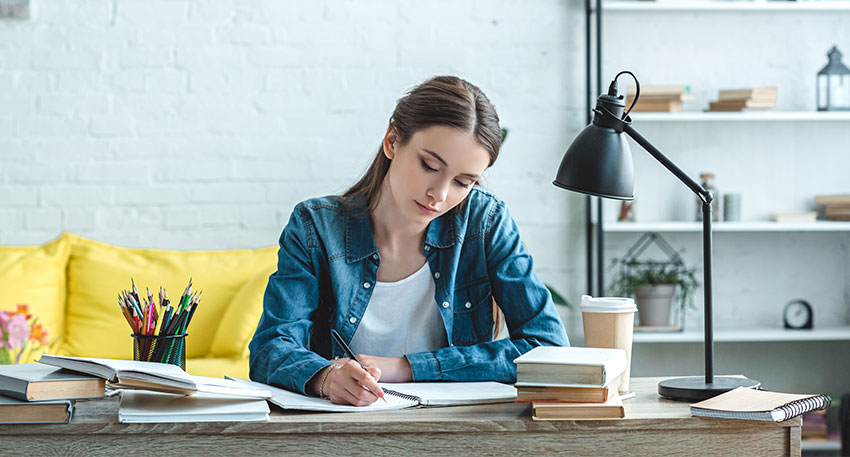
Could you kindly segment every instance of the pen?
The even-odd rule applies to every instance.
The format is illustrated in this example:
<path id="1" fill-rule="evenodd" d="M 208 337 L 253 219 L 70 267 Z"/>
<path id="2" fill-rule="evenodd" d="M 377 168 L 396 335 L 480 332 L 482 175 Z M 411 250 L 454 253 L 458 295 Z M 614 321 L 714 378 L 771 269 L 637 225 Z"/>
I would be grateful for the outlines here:
<path id="1" fill-rule="evenodd" d="M 330 332 L 334 339 L 344 351 L 348 357 L 358 363 L 361 367 L 365 369 L 363 365 L 357 358 L 335 329 L 331 329 Z M 382 391 L 380 397 L 385 403 L 387 403 Z M 364 385 L 364 389 L 366 388 Z"/>

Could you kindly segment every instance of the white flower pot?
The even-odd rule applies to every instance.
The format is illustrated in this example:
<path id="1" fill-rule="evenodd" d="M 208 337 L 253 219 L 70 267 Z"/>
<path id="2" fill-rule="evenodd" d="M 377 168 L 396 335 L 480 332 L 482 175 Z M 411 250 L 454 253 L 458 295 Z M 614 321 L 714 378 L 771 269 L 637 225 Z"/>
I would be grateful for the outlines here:
<path id="1" fill-rule="evenodd" d="M 671 310 L 676 289 L 676 285 L 657 285 L 653 286 L 642 286 L 635 289 L 635 295 L 638 312 L 639 321 L 641 326 L 656 326 L 661 327 L 670 325 L 670 320 Z"/>

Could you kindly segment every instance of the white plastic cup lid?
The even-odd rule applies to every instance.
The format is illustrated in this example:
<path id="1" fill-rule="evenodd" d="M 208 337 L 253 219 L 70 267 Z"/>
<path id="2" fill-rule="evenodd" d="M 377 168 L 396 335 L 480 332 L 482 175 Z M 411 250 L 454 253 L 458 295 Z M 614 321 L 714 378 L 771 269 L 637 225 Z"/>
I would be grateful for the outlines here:
<path id="1" fill-rule="evenodd" d="M 603 313 L 613 313 L 636 312 L 637 308 L 633 299 L 624 297 L 599 297 L 595 298 L 588 295 L 583 295 L 581 300 L 580 307 L 582 312 Z"/>

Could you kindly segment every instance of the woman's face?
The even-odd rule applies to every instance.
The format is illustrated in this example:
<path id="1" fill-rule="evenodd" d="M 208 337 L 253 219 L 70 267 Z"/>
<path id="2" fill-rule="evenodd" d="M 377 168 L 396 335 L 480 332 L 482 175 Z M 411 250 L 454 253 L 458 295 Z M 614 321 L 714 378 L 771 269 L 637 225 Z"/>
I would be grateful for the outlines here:
<path id="1" fill-rule="evenodd" d="M 469 193 L 488 165 L 490 157 L 486 149 L 478 143 L 474 135 L 452 127 L 436 125 L 417 131 L 406 145 L 400 145 L 392 128 L 388 130 L 384 140 L 384 153 L 392 160 L 387 177 L 390 194 L 394 202 L 404 216 L 413 223 L 427 223 L 458 205 Z"/>

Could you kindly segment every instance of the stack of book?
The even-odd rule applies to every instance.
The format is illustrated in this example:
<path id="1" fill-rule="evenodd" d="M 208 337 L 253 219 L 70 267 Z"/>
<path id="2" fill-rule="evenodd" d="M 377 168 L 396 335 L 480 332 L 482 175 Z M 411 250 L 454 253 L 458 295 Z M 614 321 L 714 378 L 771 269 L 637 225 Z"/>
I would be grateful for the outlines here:
<path id="1" fill-rule="evenodd" d="M 755 88 L 735 89 L 719 90 L 718 101 L 710 102 L 709 107 L 706 111 L 732 111 L 759 110 L 775 108 L 777 95 L 777 88 L 773 87 L 757 87 Z"/>
<path id="2" fill-rule="evenodd" d="M 189 375 L 178 366 L 164 363 L 43 355 L 37 364 L 0 365 L 0 423 L 66 423 L 72 421 L 106 419 L 110 418 L 123 422 L 196 422 L 219 421 L 269 421 L 269 410 L 266 399 L 271 397 L 271 392 L 228 380 Z"/>
<path id="3" fill-rule="evenodd" d="M 533 420 L 570 420 L 616 418 L 625 418 L 625 412 L 617 388 L 621 374 L 626 370 L 626 358 L 624 350 L 596 348 L 539 346 L 514 360 L 517 366 L 517 380 L 516 385 L 518 402 L 533 402 Z"/>
<path id="4" fill-rule="evenodd" d="M 696 98 L 690 92 L 689 86 L 681 85 L 662 85 L 660 86 L 641 86 L 640 93 L 636 104 L 632 110 L 634 112 L 682 112 L 683 102 L 692 101 Z M 627 92 L 626 109 L 630 106 L 636 95 L 636 91 L 635 86 L 630 86 Z"/>
<path id="5" fill-rule="evenodd" d="M 827 219 L 835 221 L 850 221 L 850 195 L 820 195 L 815 197 L 815 203 L 825 205 L 825 214 Z"/>

